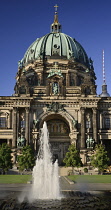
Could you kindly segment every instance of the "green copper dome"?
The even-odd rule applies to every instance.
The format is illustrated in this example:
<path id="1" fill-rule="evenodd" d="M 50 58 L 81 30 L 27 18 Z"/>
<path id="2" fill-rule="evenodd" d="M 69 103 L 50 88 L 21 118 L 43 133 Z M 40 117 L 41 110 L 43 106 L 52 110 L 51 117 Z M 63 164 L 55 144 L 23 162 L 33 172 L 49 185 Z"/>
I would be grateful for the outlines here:
<path id="1" fill-rule="evenodd" d="M 82 46 L 76 40 L 69 36 L 61 32 L 61 25 L 58 20 L 57 6 L 56 4 L 55 9 L 54 21 L 51 25 L 51 32 L 40 38 L 36 39 L 28 49 L 25 54 L 23 58 L 19 63 L 19 65 L 24 66 L 28 65 L 28 64 L 33 62 L 36 60 L 47 59 L 61 59 L 68 60 L 70 59 L 82 64 L 89 68 L 91 67 L 90 62 L 86 53 Z"/>
<path id="2" fill-rule="evenodd" d="M 28 49 L 25 54 L 23 59 L 22 60 L 22 64 L 25 65 L 32 62 L 33 61 L 44 58 L 51 59 L 66 59 L 66 60 L 71 58 L 75 60 L 80 63 L 84 64 L 85 66 L 89 67 L 89 62 L 88 57 L 85 51 L 81 45 L 76 40 L 69 36 L 63 33 L 57 32 L 59 33 L 50 33 L 38 39 L 37 38 Z"/>

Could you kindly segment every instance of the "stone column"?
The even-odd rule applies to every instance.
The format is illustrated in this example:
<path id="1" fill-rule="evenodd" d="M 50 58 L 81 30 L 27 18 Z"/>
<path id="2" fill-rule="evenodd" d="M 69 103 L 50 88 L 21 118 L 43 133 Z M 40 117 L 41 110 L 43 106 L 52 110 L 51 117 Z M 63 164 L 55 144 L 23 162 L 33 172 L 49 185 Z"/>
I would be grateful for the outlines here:
<path id="1" fill-rule="evenodd" d="M 8 128 L 12 129 L 13 127 L 13 110 L 10 110 L 9 116 L 9 120 L 8 124 L 9 122 L 9 127 Z"/>
<path id="2" fill-rule="evenodd" d="M 26 145 L 29 145 L 29 132 L 30 134 L 29 129 L 30 129 L 29 126 L 29 108 L 27 106 L 26 111 L 26 120 L 25 129 L 25 133 Z"/>
<path id="3" fill-rule="evenodd" d="M 97 144 L 97 109 L 95 108 L 93 108 L 93 138 Z"/>
<path id="4" fill-rule="evenodd" d="M 81 108 L 81 149 L 85 149 L 86 148 L 85 137 L 85 109 L 83 108 Z"/>
<path id="5" fill-rule="evenodd" d="M 37 132 L 35 143 L 35 148 L 34 148 L 36 152 L 38 151 L 39 147 L 39 142 L 38 144 L 39 136 L 39 132 Z"/>
<path id="6" fill-rule="evenodd" d="M 100 126 L 99 124 L 101 130 L 102 128 L 102 113 L 100 113 Z"/>
<path id="7" fill-rule="evenodd" d="M 18 132 L 20 131 L 19 118 L 19 109 L 17 112 L 17 139 L 18 137 Z"/>
<path id="8" fill-rule="evenodd" d="M 10 146 L 10 140 L 8 138 L 7 141 L 8 146 Z"/>
<path id="9" fill-rule="evenodd" d="M 10 126 L 10 113 L 8 113 L 6 114 L 7 118 L 7 127 L 9 130 Z"/>
<path id="10" fill-rule="evenodd" d="M 75 86 L 79 85 L 78 84 L 78 79 L 77 74 L 74 75 L 75 79 Z"/>
<path id="11" fill-rule="evenodd" d="M 7 143 L 12 149 L 12 139 L 8 139 Z"/>
<path id="12" fill-rule="evenodd" d="M 66 77 L 66 87 L 70 86 L 69 85 L 69 74 L 67 72 Z"/>
<path id="13" fill-rule="evenodd" d="M 12 148 L 15 148 L 17 144 L 17 109 L 18 108 L 14 107 L 13 112 L 13 135 Z"/>
<path id="14" fill-rule="evenodd" d="M 12 126 L 12 110 L 10 110 L 9 117 L 9 127 L 11 130 Z"/>

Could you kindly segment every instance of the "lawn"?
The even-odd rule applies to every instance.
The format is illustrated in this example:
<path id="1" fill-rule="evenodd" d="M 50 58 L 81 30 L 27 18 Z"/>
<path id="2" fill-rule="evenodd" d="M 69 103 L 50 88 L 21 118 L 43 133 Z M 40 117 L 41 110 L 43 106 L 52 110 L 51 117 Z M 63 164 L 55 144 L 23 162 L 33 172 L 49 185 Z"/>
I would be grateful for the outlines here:
<path id="1" fill-rule="evenodd" d="M 0 184 L 6 184 L 4 183 L 8 184 L 9 182 L 9 184 L 20 183 L 26 183 L 31 180 L 32 176 L 30 175 L 0 175 Z"/>
<path id="2" fill-rule="evenodd" d="M 76 182 L 77 183 L 87 183 L 85 182 L 92 183 L 111 183 L 111 175 L 72 175 L 67 177 L 69 178 L 69 179 Z M 6 184 L 4 183 L 8 184 L 9 182 L 9 184 L 24 183 L 24 184 L 31 180 L 32 176 L 30 175 L 0 175 L 0 184 Z"/>
<path id="3" fill-rule="evenodd" d="M 72 175 L 68 176 L 69 179 L 76 182 L 77 183 L 87 183 L 85 182 L 92 183 L 111 183 L 111 175 Z"/>

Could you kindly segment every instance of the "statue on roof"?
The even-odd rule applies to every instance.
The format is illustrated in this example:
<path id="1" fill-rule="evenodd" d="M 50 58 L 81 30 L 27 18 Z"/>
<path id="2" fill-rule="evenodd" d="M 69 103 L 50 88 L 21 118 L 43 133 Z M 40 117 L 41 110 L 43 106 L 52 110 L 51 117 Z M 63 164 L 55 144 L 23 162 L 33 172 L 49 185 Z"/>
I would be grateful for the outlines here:
<path id="1" fill-rule="evenodd" d="M 18 63 L 18 68 L 22 69 L 21 68 L 23 67 L 23 63 L 22 60 L 19 60 Z"/>
<path id="2" fill-rule="evenodd" d="M 90 69 L 91 69 L 95 68 L 93 66 L 93 61 L 90 57 L 89 59 Z"/>

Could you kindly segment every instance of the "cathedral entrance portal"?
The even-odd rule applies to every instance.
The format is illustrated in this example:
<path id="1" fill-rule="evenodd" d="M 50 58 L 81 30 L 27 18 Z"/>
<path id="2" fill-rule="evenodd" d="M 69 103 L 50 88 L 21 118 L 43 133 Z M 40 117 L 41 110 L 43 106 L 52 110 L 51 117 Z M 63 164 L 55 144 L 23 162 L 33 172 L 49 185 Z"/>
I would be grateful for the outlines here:
<path id="1" fill-rule="evenodd" d="M 47 126 L 48 128 L 50 141 L 52 153 L 53 159 L 54 162 L 57 158 L 58 160 L 59 165 L 62 165 L 63 164 L 63 160 L 68 149 L 70 143 L 70 139 L 69 136 L 70 130 L 68 124 L 62 119 L 58 119 L 56 116 L 55 119 L 51 119 L 47 120 Z"/>

